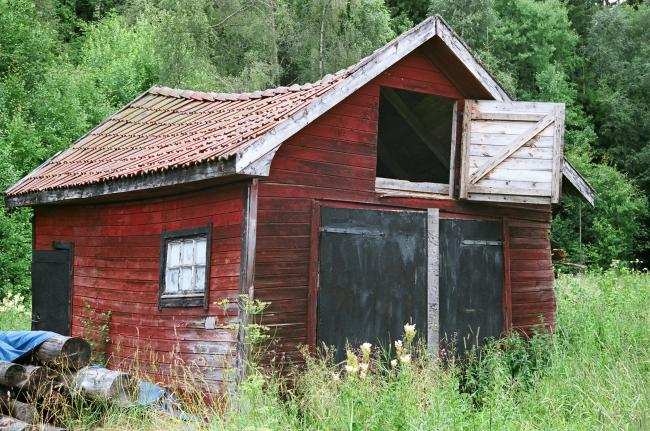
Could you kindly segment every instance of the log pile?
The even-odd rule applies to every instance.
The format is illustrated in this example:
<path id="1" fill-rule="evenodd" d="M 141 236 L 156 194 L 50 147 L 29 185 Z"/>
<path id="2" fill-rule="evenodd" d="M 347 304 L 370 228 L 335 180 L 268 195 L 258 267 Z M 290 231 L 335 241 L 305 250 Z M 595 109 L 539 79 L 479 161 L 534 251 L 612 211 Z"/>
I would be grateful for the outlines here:
<path id="1" fill-rule="evenodd" d="M 87 400 L 91 402 L 100 402 L 115 403 L 121 406 L 131 405 L 137 394 L 137 383 L 128 373 L 101 368 L 90 367 L 91 348 L 88 342 L 79 337 L 67 337 L 58 335 L 48 339 L 35 349 L 30 356 L 19 363 L 0 361 L 0 431 L 9 430 L 35 430 L 54 431 L 63 429 L 46 422 L 56 421 L 56 415 L 53 411 L 58 403 L 53 401 L 71 402 L 75 399 Z"/>

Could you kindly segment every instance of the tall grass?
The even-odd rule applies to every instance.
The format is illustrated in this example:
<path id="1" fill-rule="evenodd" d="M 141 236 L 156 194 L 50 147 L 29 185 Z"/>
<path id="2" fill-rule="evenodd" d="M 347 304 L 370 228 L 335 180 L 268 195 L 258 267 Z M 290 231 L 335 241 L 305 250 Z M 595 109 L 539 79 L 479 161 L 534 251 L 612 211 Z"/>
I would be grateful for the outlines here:
<path id="1" fill-rule="evenodd" d="M 514 335 L 492 342 L 481 352 L 473 352 L 464 364 L 448 361 L 429 360 L 406 344 L 412 359 L 392 365 L 374 349 L 368 359 L 355 348 L 347 371 L 328 357 L 307 357 L 305 366 L 288 378 L 259 367 L 252 368 L 246 380 L 241 384 L 238 397 L 212 407 L 202 405 L 190 427 L 194 429 L 239 430 L 429 430 L 437 429 L 500 430 L 575 430 L 650 429 L 650 278 L 649 274 L 622 270 L 610 270 L 602 273 L 560 276 L 556 283 L 558 312 L 556 331 L 552 335 L 541 333 L 526 340 Z M 188 429 L 188 423 L 150 410 L 109 408 L 89 411 L 87 420 L 77 418 L 71 426 L 110 429 Z"/>
<path id="2" fill-rule="evenodd" d="M 363 379 L 348 376 L 326 360 L 311 359 L 282 400 L 278 395 L 284 383 L 268 376 L 255 375 L 254 380 L 263 379 L 270 391 L 265 393 L 260 381 L 245 383 L 243 395 L 252 408 L 232 413 L 213 422 L 214 429 L 244 429 L 373 430 L 492 429 L 535 430 L 650 429 L 650 275 L 624 270 L 611 270 L 603 273 L 572 276 L 560 276 L 556 284 L 558 318 L 555 336 L 540 334 L 527 341 L 515 336 L 493 343 L 463 366 L 442 366 L 440 362 L 423 359 L 396 370 L 377 370 Z"/>

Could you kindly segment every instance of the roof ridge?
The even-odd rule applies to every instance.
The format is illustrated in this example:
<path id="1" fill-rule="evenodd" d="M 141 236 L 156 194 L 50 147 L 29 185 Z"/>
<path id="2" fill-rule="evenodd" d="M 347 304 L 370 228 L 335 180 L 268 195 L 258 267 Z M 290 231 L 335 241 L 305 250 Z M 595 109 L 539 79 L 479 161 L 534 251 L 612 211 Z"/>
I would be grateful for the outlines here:
<path id="1" fill-rule="evenodd" d="M 303 84 L 293 84 L 290 86 L 281 86 L 248 92 L 236 93 L 214 92 L 205 92 L 154 85 L 145 92 L 153 95 L 160 95 L 172 97 L 204 101 L 237 101 L 269 97 L 290 92 L 294 92 L 310 90 L 317 86 L 329 84 L 334 81 L 348 76 L 365 58 L 359 62 L 345 69 L 342 69 L 332 74 L 327 74 L 320 79 L 312 83 L 308 82 Z"/>
<path id="2" fill-rule="evenodd" d="M 312 83 L 308 82 L 301 84 L 294 84 L 290 86 L 281 86 L 247 92 L 236 93 L 214 92 L 205 92 L 174 88 L 163 86 L 152 86 L 146 93 L 158 95 L 196 100 L 219 101 L 237 101 L 269 97 L 290 92 L 304 91 L 309 90 L 316 86 L 329 84 L 333 81 L 349 76 L 371 59 L 377 52 L 385 48 L 385 45 L 374 50 L 368 55 L 362 58 L 357 62 L 334 73 L 326 74 L 318 80 Z M 440 16 L 436 14 L 427 18 L 404 33 L 412 33 L 429 22 L 441 18 Z"/>

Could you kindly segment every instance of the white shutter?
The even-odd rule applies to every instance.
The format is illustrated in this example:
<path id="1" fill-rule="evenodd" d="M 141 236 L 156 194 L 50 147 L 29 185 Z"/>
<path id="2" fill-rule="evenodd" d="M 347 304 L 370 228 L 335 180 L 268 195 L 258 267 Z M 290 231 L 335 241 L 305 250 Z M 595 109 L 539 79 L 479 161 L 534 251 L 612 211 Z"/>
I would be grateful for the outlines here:
<path id="1" fill-rule="evenodd" d="M 546 204 L 559 202 L 561 190 L 564 124 L 564 105 L 556 103 L 466 100 L 464 109 L 460 184 L 460 198 L 479 201 L 530 203 Z"/>

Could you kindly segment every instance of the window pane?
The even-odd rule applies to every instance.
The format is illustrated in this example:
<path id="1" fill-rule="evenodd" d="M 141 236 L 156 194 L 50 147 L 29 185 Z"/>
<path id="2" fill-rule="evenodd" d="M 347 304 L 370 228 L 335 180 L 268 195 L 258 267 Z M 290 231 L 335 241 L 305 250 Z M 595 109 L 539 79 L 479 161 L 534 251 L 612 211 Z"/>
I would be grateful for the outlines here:
<path id="1" fill-rule="evenodd" d="M 165 289 L 164 293 L 169 294 L 174 294 L 178 292 L 179 280 L 179 269 L 167 269 L 165 276 Z"/>
<path id="2" fill-rule="evenodd" d="M 194 289 L 198 291 L 204 291 L 205 289 L 205 267 L 199 266 L 200 267 L 196 267 L 195 280 L 195 284 Z"/>
<path id="3" fill-rule="evenodd" d="M 183 241 L 183 248 L 181 256 L 181 263 L 184 265 L 192 265 L 193 261 L 193 255 L 194 241 L 190 239 L 188 239 Z"/>
<path id="4" fill-rule="evenodd" d="M 195 241 L 196 246 L 195 247 L 195 251 L 196 257 L 195 264 L 200 265 L 205 265 L 206 255 L 206 245 L 207 241 L 206 238 L 197 238 Z"/>
<path id="5" fill-rule="evenodd" d="M 177 267 L 180 262 L 180 242 L 176 241 L 168 242 L 167 255 L 167 267 Z"/>
<path id="6" fill-rule="evenodd" d="M 192 267 L 182 267 L 180 271 L 179 291 L 183 292 L 188 291 L 192 289 Z"/>

